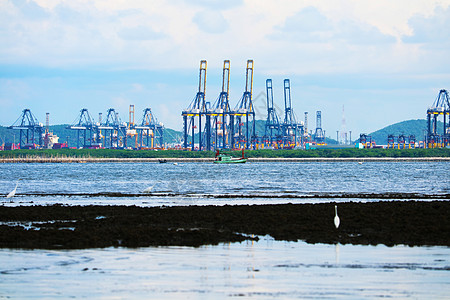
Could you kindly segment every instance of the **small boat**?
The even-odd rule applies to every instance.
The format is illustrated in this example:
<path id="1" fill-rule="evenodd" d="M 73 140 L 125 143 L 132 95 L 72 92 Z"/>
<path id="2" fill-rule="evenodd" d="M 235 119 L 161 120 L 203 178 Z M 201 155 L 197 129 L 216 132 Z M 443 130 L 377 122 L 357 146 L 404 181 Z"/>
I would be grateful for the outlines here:
<path id="1" fill-rule="evenodd" d="M 167 160 L 165 159 L 159 159 L 159 163 L 167 163 Z"/>
<path id="2" fill-rule="evenodd" d="M 221 154 L 219 150 L 217 150 L 214 163 L 223 163 L 221 164 L 228 163 L 246 163 L 248 159 L 244 157 L 244 150 L 242 150 L 242 157 L 240 158 L 234 158 L 231 156 L 222 153 Z"/>

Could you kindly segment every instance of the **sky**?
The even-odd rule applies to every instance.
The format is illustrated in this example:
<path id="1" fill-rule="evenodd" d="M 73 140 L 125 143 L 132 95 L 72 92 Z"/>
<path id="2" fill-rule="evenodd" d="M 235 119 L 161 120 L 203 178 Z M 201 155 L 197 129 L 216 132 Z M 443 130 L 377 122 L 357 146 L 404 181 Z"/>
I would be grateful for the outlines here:
<path id="1" fill-rule="evenodd" d="M 253 99 L 258 119 L 266 119 L 265 80 L 273 79 L 274 102 L 280 116 L 284 110 L 283 79 L 290 79 L 293 110 L 300 121 L 308 111 L 308 129 L 314 129 L 316 111 L 322 111 L 322 127 L 328 136 L 335 138 L 337 130 L 352 131 L 352 137 L 371 132 L 400 121 L 426 118 L 426 108 L 432 105 L 441 89 L 450 89 L 450 0 L 237 0 L 222 1 L 212 0 L 0 0 L 0 125 L 11 126 L 26 108 L 30 109 L 40 122 L 45 123 L 45 114 L 50 112 L 50 124 L 72 124 L 77 118 L 81 109 L 86 108 L 96 120 L 100 112 L 105 116 L 108 108 L 115 108 L 123 121 L 128 121 L 129 104 L 135 105 L 137 122 L 145 108 L 150 107 L 159 121 L 169 128 L 182 131 L 182 110 L 187 108 L 197 92 L 200 60 L 207 60 L 206 100 L 212 103 L 217 99 L 221 90 L 223 60 L 231 60 L 230 103 L 233 108 L 244 93 L 246 60 L 254 59 Z"/>

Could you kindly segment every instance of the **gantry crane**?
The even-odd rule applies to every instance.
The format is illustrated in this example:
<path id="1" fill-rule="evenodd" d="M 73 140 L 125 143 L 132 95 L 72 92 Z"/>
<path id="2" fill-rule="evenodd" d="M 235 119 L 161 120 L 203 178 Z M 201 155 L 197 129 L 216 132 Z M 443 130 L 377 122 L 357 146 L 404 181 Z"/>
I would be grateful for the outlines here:
<path id="1" fill-rule="evenodd" d="M 222 90 L 218 98 L 215 102 L 212 107 L 208 112 L 208 116 L 213 117 L 212 125 L 213 127 L 211 140 L 213 140 L 215 149 L 221 149 L 230 148 L 230 115 L 231 111 L 229 103 L 229 92 L 230 70 L 230 60 L 224 60 L 223 68 L 222 85 Z M 210 150 L 208 146 L 206 150 Z"/>
<path id="2" fill-rule="evenodd" d="M 164 143 L 163 138 L 164 130 L 164 126 L 161 122 L 160 124 L 153 114 L 150 108 L 143 109 L 143 116 L 141 122 L 133 127 L 137 131 L 139 143 L 139 148 L 150 148 L 163 147 Z M 146 140 L 146 142 L 143 141 Z"/>
<path id="3" fill-rule="evenodd" d="M 290 80 L 285 78 L 284 83 L 284 89 L 285 115 L 284 120 L 281 126 L 283 137 L 283 148 L 293 148 L 297 146 L 302 144 L 301 142 L 303 131 L 302 133 L 303 128 L 303 124 L 297 122 L 296 116 L 292 107 L 291 95 L 290 84 Z"/>
<path id="4" fill-rule="evenodd" d="M 199 140 L 199 146 L 198 150 L 202 150 L 202 118 L 207 115 L 207 111 L 205 99 L 206 83 L 206 76 L 207 64 L 206 60 L 200 60 L 199 82 L 199 86 L 198 91 L 195 97 L 187 109 L 182 111 L 184 132 L 184 148 L 187 149 L 189 144 L 188 141 L 188 130 L 191 129 L 191 150 L 195 150 L 195 141 L 196 129 L 197 127 L 195 121 L 196 117 L 198 120 L 198 129 L 197 133 Z M 207 132 L 206 136 L 207 140 L 207 148 L 210 148 L 210 125 L 211 124 L 206 124 Z M 208 123 L 209 118 L 206 118 L 207 122 Z"/>
<path id="5" fill-rule="evenodd" d="M 23 109 L 21 116 L 10 126 L 6 128 L 10 129 L 19 130 L 19 143 L 21 149 L 32 149 L 42 146 L 42 137 L 44 128 L 43 124 L 38 122 L 37 118 L 31 113 L 30 109 Z"/>
<path id="6" fill-rule="evenodd" d="M 428 148 L 441 147 L 445 147 L 450 145 L 450 101 L 448 92 L 444 89 L 441 89 L 438 96 L 434 102 L 432 107 L 428 108 L 427 113 L 427 139 L 426 143 Z M 443 121 L 443 126 L 442 137 L 438 132 L 437 123 L 440 115 L 443 115 L 444 123 Z"/>
<path id="7" fill-rule="evenodd" d="M 104 123 L 100 124 L 97 128 L 99 130 L 103 130 L 105 139 L 105 147 L 112 148 L 123 148 L 127 146 L 127 127 L 126 123 L 122 123 L 119 117 L 114 108 L 110 108 L 107 112 L 107 116 Z"/>
<path id="8" fill-rule="evenodd" d="M 68 129 L 77 130 L 77 148 L 80 148 L 80 137 L 83 142 L 82 148 L 87 148 L 91 147 L 96 141 L 97 131 L 98 128 L 95 123 L 93 119 L 86 108 L 85 108 L 80 111 L 80 113 L 78 117 L 72 124 L 67 127 Z"/>
<path id="9" fill-rule="evenodd" d="M 278 145 L 281 141 L 281 127 L 279 119 L 273 103 L 273 94 L 272 79 L 267 79 L 266 82 L 267 110 L 268 113 L 267 118 L 265 125 L 265 131 L 263 139 L 265 146 L 271 146 Z"/>
<path id="10" fill-rule="evenodd" d="M 244 147 L 249 149 L 251 144 L 255 147 L 257 136 L 256 138 L 255 121 L 255 114 L 254 107 L 252 101 L 253 75 L 253 60 L 247 60 L 246 77 L 246 81 L 245 90 L 242 97 L 233 111 L 230 115 L 231 133 L 231 145 L 233 145 L 233 148 L 240 148 Z M 250 129 L 249 118 L 252 117 L 252 128 Z M 244 131 L 244 119 L 245 121 L 245 134 Z M 236 126 L 237 130 L 235 133 L 235 127 Z"/>
<path id="11" fill-rule="evenodd" d="M 314 142 L 315 140 L 316 144 L 321 144 L 325 143 L 325 136 L 324 132 L 322 128 L 321 121 L 321 111 L 317 111 L 316 114 L 316 128 L 314 138 Z"/>

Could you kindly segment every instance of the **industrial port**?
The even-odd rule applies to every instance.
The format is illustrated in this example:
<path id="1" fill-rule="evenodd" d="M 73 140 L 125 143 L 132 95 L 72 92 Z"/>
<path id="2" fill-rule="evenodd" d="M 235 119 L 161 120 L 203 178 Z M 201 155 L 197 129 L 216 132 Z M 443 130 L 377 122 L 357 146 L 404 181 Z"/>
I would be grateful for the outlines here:
<path id="1" fill-rule="evenodd" d="M 234 107 L 229 99 L 230 83 L 230 61 L 224 59 L 222 73 L 222 88 L 215 101 L 208 101 L 215 98 L 206 96 L 207 60 L 200 60 L 198 90 L 190 104 L 181 113 L 183 122 L 182 139 L 178 145 L 167 146 L 164 141 L 165 126 L 154 115 L 150 107 L 144 108 L 138 120 L 134 105 L 129 106 L 128 122 L 122 121 L 114 108 L 107 109 L 106 118 L 99 112 L 97 121 L 86 108 L 81 109 L 75 120 L 66 128 L 76 132 L 76 141 L 75 145 L 59 141 L 59 137 L 52 133 L 49 128 L 49 113 L 47 113 L 45 125 L 39 122 L 30 109 L 24 109 L 19 117 L 8 129 L 18 132 L 18 143 L 6 143 L 0 146 L 2 150 L 27 149 L 89 148 L 126 149 L 142 150 L 171 148 L 189 151 L 209 151 L 225 149 L 233 150 L 240 149 L 254 150 L 259 149 L 305 149 L 354 147 L 359 148 L 379 148 L 402 149 L 427 148 L 450 148 L 450 101 L 448 91 L 442 88 L 433 104 L 426 111 L 427 127 L 423 140 L 418 141 L 417 136 L 410 134 L 388 135 L 384 146 L 377 145 L 370 135 L 361 132 L 359 139 L 352 142 L 350 133 L 347 145 L 326 145 L 325 131 L 322 127 L 322 112 L 318 110 L 315 114 L 315 130 L 308 130 L 308 112 L 303 112 L 304 118 L 300 120 L 292 104 L 290 79 L 285 79 L 280 87 L 270 79 L 266 79 L 265 90 L 267 114 L 264 125 L 264 133 L 258 135 L 256 128 L 256 115 L 252 98 L 254 63 L 252 59 L 247 61 L 245 71 L 245 82 L 242 95 Z M 273 95 L 273 88 L 284 88 L 284 112 L 277 111 Z M 339 131 L 336 137 L 339 141 Z M 439 121 L 442 116 L 443 122 Z"/>

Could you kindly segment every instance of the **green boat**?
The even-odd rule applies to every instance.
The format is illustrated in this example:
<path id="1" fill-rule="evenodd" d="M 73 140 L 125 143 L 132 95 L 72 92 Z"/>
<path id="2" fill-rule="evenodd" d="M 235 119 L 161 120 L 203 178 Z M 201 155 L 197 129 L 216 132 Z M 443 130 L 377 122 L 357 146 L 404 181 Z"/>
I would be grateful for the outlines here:
<path id="1" fill-rule="evenodd" d="M 215 159 L 214 163 L 230 164 L 231 163 L 246 163 L 248 159 L 244 157 L 244 149 L 242 152 L 242 157 L 240 158 L 233 158 L 233 157 L 219 152 L 219 150 L 217 150 Z"/>

